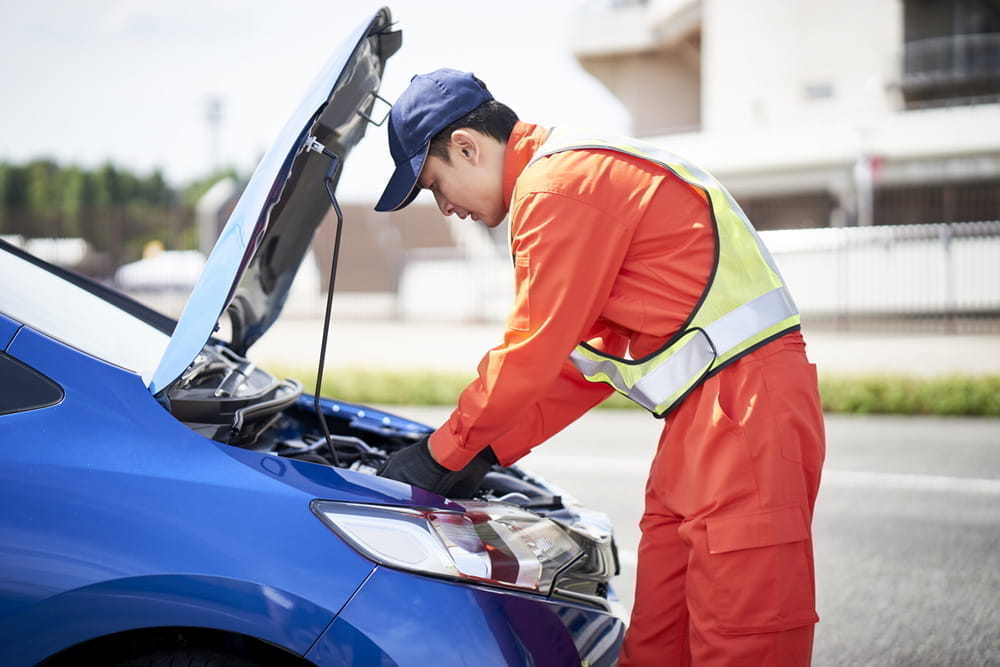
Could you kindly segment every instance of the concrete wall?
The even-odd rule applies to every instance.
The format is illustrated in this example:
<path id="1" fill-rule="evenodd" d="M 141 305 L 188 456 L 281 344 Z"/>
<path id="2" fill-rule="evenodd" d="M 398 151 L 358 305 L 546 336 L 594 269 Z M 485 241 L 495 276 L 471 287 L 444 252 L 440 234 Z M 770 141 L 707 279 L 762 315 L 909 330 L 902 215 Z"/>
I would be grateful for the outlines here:
<path id="1" fill-rule="evenodd" d="M 892 85 L 898 81 L 898 61 L 902 44 L 902 10 L 899 0 L 841 0 L 834 2 L 815 0 L 706 0 L 702 1 L 703 126 L 708 132 L 805 123 L 815 123 L 888 114 L 898 107 L 898 96 Z"/>
<path id="2" fill-rule="evenodd" d="M 700 3 L 694 0 L 651 0 L 650 2 L 612 3 L 613 9 L 597 4 L 580 11 L 574 29 L 571 47 L 582 67 L 603 83 L 631 112 L 633 135 L 646 136 L 666 132 L 689 131 L 701 127 L 702 74 Z"/>

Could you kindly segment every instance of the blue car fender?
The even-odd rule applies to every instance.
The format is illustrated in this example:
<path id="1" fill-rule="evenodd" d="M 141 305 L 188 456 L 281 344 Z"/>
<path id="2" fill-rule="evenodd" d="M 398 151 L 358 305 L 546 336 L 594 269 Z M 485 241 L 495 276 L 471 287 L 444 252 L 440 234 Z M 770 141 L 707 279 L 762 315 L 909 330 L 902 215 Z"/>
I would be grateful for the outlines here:
<path id="1" fill-rule="evenodd" d="M 30 665 L 68 648 L 92 639 L 143 628 L 190 627 L 213 629 L 242 634 L 266 641 L 303 656 L 333 619 L 338 610 L 327 609 L 294 594 L 254 582 L 217 577 L 178 574 L 134 577 L 107 581 L 56 595 L 34 606 L 28 611 L 0 627 L 0 665 Z"/>

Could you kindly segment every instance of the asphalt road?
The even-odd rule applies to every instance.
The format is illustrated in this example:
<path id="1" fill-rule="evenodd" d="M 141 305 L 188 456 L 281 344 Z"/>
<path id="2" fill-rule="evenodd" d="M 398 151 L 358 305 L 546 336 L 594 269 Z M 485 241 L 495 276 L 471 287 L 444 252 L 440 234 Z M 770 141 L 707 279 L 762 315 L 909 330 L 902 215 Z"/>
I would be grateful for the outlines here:
<path id="1" fill-rule="evenodd" d="M 828 415 L 828 455 L 814 525 L 820 623 L 817 628 L 814 658 L 815 666 L 888 665 L 1000 665 L 1000 465 L 1000 420 L 860 417 Z M 615 587 L 627 608 L 631 603 L 643 484 L 661 424 L 640 412 L 595 410 L 523 460 L 522 464 L 573 494 L 583 504 L 608 514 L 614 523 L 624 567 Z M 436 426 L 448 411 L 435 408 L 409 408 L 394 410 Z"/>

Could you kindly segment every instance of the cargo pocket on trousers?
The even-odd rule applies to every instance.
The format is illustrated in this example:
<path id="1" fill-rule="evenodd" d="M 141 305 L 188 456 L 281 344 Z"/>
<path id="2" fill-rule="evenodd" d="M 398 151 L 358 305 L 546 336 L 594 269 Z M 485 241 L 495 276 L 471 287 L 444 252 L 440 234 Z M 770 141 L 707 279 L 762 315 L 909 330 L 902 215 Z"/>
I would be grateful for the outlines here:
<path id="1" fill-rule="evenodd" d="M 798 505 L 738 516 L 711 518 L 706 521 L 709 555 L 707 559 L 713 581 L 711 597 L 712 613 L 718 620 L 718 630 L 724 634 L 754 634 L 781 631 L 817 622 L 811 543 L 806 511 Z"/>

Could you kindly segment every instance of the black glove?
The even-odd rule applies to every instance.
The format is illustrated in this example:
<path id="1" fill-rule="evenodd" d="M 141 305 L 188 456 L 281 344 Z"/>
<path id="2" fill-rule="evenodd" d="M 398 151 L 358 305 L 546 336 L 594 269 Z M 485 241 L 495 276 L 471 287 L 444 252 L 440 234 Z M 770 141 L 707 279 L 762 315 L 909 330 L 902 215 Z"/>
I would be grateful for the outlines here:
<path id="1" fill-rule="evenodd" d="M 484 448 L 462 470 L 452 471 L 439 464 L 433 457 L 429 449 L 429 435 L 420 440 L 392 454 L 377 475 L 411 484 L 446 497 L 469 498 L 478 490 L 485 475 L 498 460 L 489 447 Z"/>

